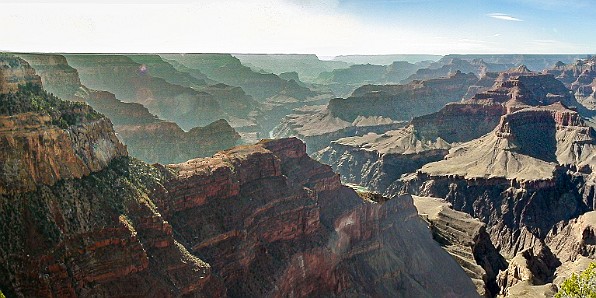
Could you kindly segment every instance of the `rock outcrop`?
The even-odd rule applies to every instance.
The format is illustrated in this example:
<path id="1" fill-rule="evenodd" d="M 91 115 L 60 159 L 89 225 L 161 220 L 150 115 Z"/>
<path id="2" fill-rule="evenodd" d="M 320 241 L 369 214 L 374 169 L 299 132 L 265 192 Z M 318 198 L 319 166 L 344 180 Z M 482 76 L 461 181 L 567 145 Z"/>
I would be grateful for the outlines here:
<path id="1" fill-rule="evenodd" d="M 452 273 L 450 281 L 466 284 L 460 293 L 455 293 L 430 276 L 438 267 L 429 264 L 445 263 L 440 270 L 452 270 L 453 261 L 433 243 L 429 233 L 422 222 L 412 215 L 415 211 L 410 196 L 399 197 L 382 204 L 364 201 L 352 190 L 340 184 L 339 177 L 328 167 L 308 158 L 304 143 L 296 139 L 266 140 L 256 145 L 238 147 L 216 154 L 212 158 L 191 160 L 185 163 L 168 166 L 174 177 L 164 184 L 166 192 L 156 195 L 156 203 L 186 246 L 191 247 L 191 252 L 210 263 L 216 273 L 224 277 L 230 296 L 338 296 L 353 295 L 376 296 L 452 294 L 474 297 L 474 288 L 467 276 L 462 282 L 462 271 Z"/>
<path id="2" fill-rule="evenodd" d="M 559 80 L 564 83 L 566 87 L 572 90 L 577 100 L 588 109 L 596 110 L 596 57 L 592 57 L 587 59 L 581 59 L 569 64 L 561 62 L 556 63 L 553 68 L 545 70 L 545 73 L 552 74 Z"/>
<path id="3" fill-rule="evenodd" d="M 455 57 L 445 57 L 427 67 L 419 69 L 413 74 L 403 80 L 402 83 L 407 83 L 416 80 L 426 80 L 444 77 L 457 72 L 472 73 L 480 77 L 484 76 L 488 72 L 502 72 L 515 65 L 509 64 L 488 63 L 480 59 L 475 59 L 467 60 Z"/>
<path id="4" fill-rule="evenodd" d="M 36 74 L 34 69 L 29 66 L 26 62 L 10 54 L 4 54 L 0 53 L 0 94 L 4 94 L 18 91 L 18 85 L 25 85 L 29 83 L 34 85 L 41 86 L 41 78 Z"/>
<path id="5" fill-rule="evenodd" d="M 0 58 L 2 65 L 10 66 L 9 70 L 0 70 L 0 76 L 10 78 L 10 82 L 19 83 L 15 92 L 12 87 L 0 95 L 0 143 L 3 149 L 0 155 L 0 163 L 2 167 L 2 174 L 0 178 L 0 194 L 17 193 L 34 190 L 41 184 L 50 186 L 63 179 L 79 178 L 101 170 L 109 164 L 112 159 L 126 155 L 126 149 L 115 136 L 110 120 L 104 118 L 85 104 L 64 102 L 42 90 L 40 79 L 28 63 L 17 57 L 4 56 Z"/>
<path id="6" fill-rule="evenodd" d="M 594 208 L 594 178 L 592 170 L 595 153 L 596 135 L 583 119 L 586 110 L 567 108 L 579 104 L 566 88 L 551 75 L 532 73 L 522 66 L 496 76 L 493 87 L 459 103 L 449 103 L 439 112 L 414 118 L 404 129 L 337 140 L 315 155 L 321 161 L 332 165 L 345 181 L 359 184 L 384 194 L 409 193 L 442 198 L 452 205 L 455 210 L 467 213 L 486 224 L 486 231 L 494 245 L 508 259 L 517 258 L 521 262 L 514 263 L 496 282 L 493 274 L 492 293 L 508 294 L 529 291 L 552 291 L 554 275 L 559 264 L 543 256 L 554 255 L 564 263 L 580 256 L 590 257 L 589 248 L 573 237 L 558 236 L 551 249 L 547 239 L 563 229 L 572 220 L 583 213 Z M 521 269 L 539 261 L 547 267 Z M 531 278 L 520 278 L 520 271 L 526 270 Z M 562 250 L 570 253 L 574 257 L 560 255 Z M 565 229 L 562 235 L 572 233 Z"/>
<path id="7" fill-rule="evenodd" d="M 235 146 L 238 142 L 241 136 L 224 120 L 218 120 L 204 127 L 196 127 L 187 132 L 184 131 L 174 123 L 170 122 L 161 122 L 148 124 L 128 125 L 119 125 L 115 127 L 119 137 L 127 145 L 130 155 L 137 157 L 149 163 L 176 163 L 199 157 L 210 156 L 223 148 L 229 148 Z"/>
<path id="8" fill-rule="evenodd" d="M 492 131 L 500 123 L 502 115 L 527 107 L 548 105 L 557 102 L 562 102 L 568 105 L 576 105 L 577 101 L 568 92 L 563 85 L 552 76 L 532 73 L 524 65 L 494 76 L 494 86 L 489 90 L 477 94 L 471 98 L 458 103 L 449 103 L 437 112 L 413 118 L 406 127 L 396 131 L 340 139 L 332 142 L 328 147 L 317 153 L 316 157 L 325 163 L 332 165 L 345 181 L 364 185 L 379 192 L 390 194 L 395 188 L 388 190 L 389 185 L 405 174 L 414 172 L 425 164 L 442 159 L 453 145 L 478 138 Z M 536 112 L 517 114 L 517 117 L 532 117 Z M 526 138 L 533 132 L 529 132 L 521 138 Z M 580 118 L 576 112 L 572 117 Z M 563 114 L 555 117 L 565 117 Z"/>
<path id="9" fill-rule="evenodd" d="M 497 280 L 498 272 L 507 268 L 507 263 L 494 247 L 486 230 L 486 225 L 466 213 L 453 210 L 448 203 L 441 199 L 413 196 L 414 202 L 420 216 L 427 221 L 433 234 L 433 238 L 447 250 L 473 280 L 477 287 L 479 294 L 485 297 L 494 297 L 499 291 Z"/>
<path id="10" fill-rule="evenodd" d="M 19 86 L 19 91 L 1 95 L 2 116 L 0 122 L 0 236 L 3 240 L 0 246 L 0 289 L 10 297 L 37 297 L 120 296 L 129 295 L 166 297 L 181 295 L 202 296 L 206 293 L 217 296 L 226 294 L 221 279 L 212 276 L 208 264 L 193 256 L 174 239 L 171 227 L 161 216 L 146 196 L 148 185 L 159 185 L 159 172 L 142 163 L 128 158 L 125 147 L 118 141 L 109 120 L 82 103 L 65 102 L 43 91 L 39 85 L 26 84 Z M 21 60 L 20 64 L 30 66 Z"/>
<path id="11" fill-rule="evenodd" d="M 331 100 L 327 106 L 323 107 L 299 110 L 294 114 L 288 115 L 278 127 L 273 131 L 273 137 L 296 136 L 306 141 L 310 152 L 315 152 L 328 146 L 331 141 L 346 137 L 362 135 L 372 132 L 379 134 L 391 130 L 403 127 L 405 123 L 414 117 L 437 111 L 447 103 L 461 100 L 469 86 L 479 80 L 472 74 L 457 73 L 448 78 L 425 81 L 419 81 L 404 85 L 368 85 L 360 87 L 347 99 L 338 98 Z"/>
<path id="12" fill-rule="evenodd" d="M 551 295 L 554 294 L 556 287 L 552 283 L 556 268 L 562 264 L 549 249 L 541 243 L 537 244 L 518 253 L 514 258 L 510 260 L 509 265 L 507 269 L 499 273 L 498 279 L 498 283 L 501 290 L 500 294 L 506 297 L 516 297 L 520 289 L 514 287 L 526 288 L 526 291 L 535 293 L 535 295 L 541 292 L 551 292 Z"/>
<path id="13" fill-rule="evenodd" d="M 20 170 L 17 186 L 1 181 L 0 206 L 0 289 L 9 296 L 22 297 L 56 296 L 67 297 L 107 296 L 196 297 L 249 296 L 439 296 L 476 297 L 475 286 L 453 259 L 434 242 L 425 224 L 418 218 L 410 196 L 396 197 L 384 203 L 363 200 L 351 189 L 341 185 L 339 178 L 330 168 L 309 158 L 304 143 L 296 139 L 266 140 L 257 144 L 237 147 L 215 154 L 212 158 L 194 159 L 180 164 L 151 166 L 129 157 L 111 127 L 110 121 L 83 103 L 66 102 L 46 93 L 39 86 L 27 84 L 14 93 L 2 94 L 1 112 L 9 119 L 2 122 L 4 141 L 0 142 L 0 157 L 18 156 L 2 162 L 1 177 L 11 176 L 13 168 Z M 47 182 L 44 167 L 59 169 L 59 174 Z M 11 160 L 22 162 L 24 166 L 9 167 Z"/>
<path id="14" fill-rule="evenodd" d="M 319 95 L 306 87 L 301 86 L 295 81 L 286 81 L 271 73 L 259 73 L 242 64 L 240 60 L 229 54 L 170 54 L 161 56 L 167 59 L 174 60 L 189 68 L 198 70 L 205 74 L 210 78 L 228 85 L 240 87 L 250 95 L 259 101 L 263 101 L 273 96 L 281 94 L 285 94 L 296 99 L 302 100 Z"/>
<path id="15" fill-rule="evenodd" d="M 356 64 L 343 69 L 336 69 L 329 72 L 323 72 L 317 78 L 316 83 L 324 85 L 331 89 L 336 97 L 347 97 L 356 89 L 361 86 L 372 84 L 376 85 L 385 84 L 396 84 L 411 75 L 419 69 L 418 65 L 402 61 L 396 62 L 389 65 Z"/>
<path id="16" fill-rule="evenodd" d="M 387 190 L 391 184 L 405 174 L 414 172 L 425 164 L 443 159 L 453 144 L 471 140 L 479 137 L 491 131 L 499 122 L 500 116 L 507 112 L 504 106 L 498 105 L 492 105 L 461 103 L 450 103 L 438 112 L 414 118 L 406 127 L 398 130 L 391 130 L 380 134 L 372 133 L 362 136 L 343 138 L 331 142 L 329 146 L 316 153 L 315 157 L 322 162 L 331 165 L 336 172 L 340 173 L 344 181 L 364 185 L 371 189 L 390 195 Z"/>
<path id="17" fill-rule="evenodd" d="M 117 98 L 123 101 L 139 103 L 148 108 L 151 112 L 163 119 L 175 122 L 184 129 L 190 129 L 197 126 L 204 126 L 227 115 L 213 96 L 207 93 L 197 91 L 191 88 L 169 83 L 162 78 L 152 76 L 142 64 L 136 63 L 126 56 L 120 55 L 65 55 L 69 65 L 77 69 L 82 83 L 89 88 L 108 91 L 115 94 Z"/>
<path id="18" fill-rule="evenodd" d="M 591 211 L 567 222 L 560 222 L 551 230 L 547 236 L 545 241 L 548 246 L 561 262 L 572 262 L 577 260 L 581 257 L 587 257 L 592 259 L 596 258 L 596 240 L 594 232 L 596 225 L 596 211 Z"/>
<path id="19" fill-rule="evenodd" d="M 29 62 L 37 70 L 46 89 L 63 99 L 86 102 L 96 110 L 111 119 L 118 137 L 126 144 L 131 155 L 150 163 L 172 163 L 184 161 L 192 158 L 209 156 L 218 151 L 236 145 L 240 137 L 226 121 L 216 121 L 204 127 L 196 127 L 187 132 L 183 131 L 176 123 L 162 120 L 151 114 L 148 109 L 138 103 L 125 103 L 116 98 L 114 94 L 109 92 L 90 89 L 81 84 L 77 70 L 69 66 L 66 59 L 62 55 L 48 54 L 17 54 Z M 152 66 L 161 65 L 159 74 L 170 74 L 172 70 L 158 61 L 152 56 L 146 56 L 146 62 Z M 183 80 L 186 76 L 179 74 L 182 78 L 172 75 L 173 79 Z"/>
<path id="20" fill-rule="evenodd" d="M 446 103 L 459 101 L 470 86 L 477 82 L 478 78 L 473 74 L 466 74 L 457 72 L 448 77 L 423 81 L 416 81 L 403 85 L 365 85 L 355 90 L 349 98 L 345 99 L 338 98 L 330 101 L 328 107 L 331 115 L 346 121 L 353 121 L 359 116 L 381 116 L 396 120 L 409 120 L 414 117 L 437 111 L 443 107 Z"/>
<path id="21" fill-rule="evenodd" d="M 486 222 L 492 239 L 506 256 L 510 257 L 544 239 L 551 228 L 559 221 L 574 218 L 587 210 L 593 209 L 593 197 L 594 179 L 591 174 L 591 167 L 595 154 L 594 130 L 584 125 L 578 113 L 558 104 L 541 108 L 528 108 L 503 116 L 499 125 L 490 133 L 481 138 L 453 147 L 445 160 L 425 165 L 417 174 L 406 179 L 406 190 L 441 197 L 452 203 L 455 209 L 466 212 Z M 559 209 L 552 206 L 566 206 Z"/>

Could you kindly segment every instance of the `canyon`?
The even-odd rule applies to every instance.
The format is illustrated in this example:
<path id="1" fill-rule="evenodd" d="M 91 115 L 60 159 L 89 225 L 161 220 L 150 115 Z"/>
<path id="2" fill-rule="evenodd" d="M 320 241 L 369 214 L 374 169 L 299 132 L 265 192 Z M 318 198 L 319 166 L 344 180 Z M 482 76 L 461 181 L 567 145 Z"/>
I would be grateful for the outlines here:
<path id="1" fill-rule="evenodd" d="M 555 279 L 558 273 L 577 259 L 590 258 L 590 249 L 584 240 L 572 238 L 562 250 L 560 242 L 552 243 L 562 227 L 569 229 L 575 220 L 593 209 L 594 179 L 592 171 L 596 135 L 590 121 L 593 113 L 584 106 L 548 71 L 543 74 L 531 72 L 523 66 L 496 75 L 492 87 L 458 103 L 450 103 L 438 112 L 414 118 L 406 127 L 397 130 L 339 139 L 313 155 L 319 160 L 333 166 L 346 182 L 355 183 L 385 194 L 412 194 L 424 197 L 441 198 L 425 209 L 448 203 L 450 208 L 471 216 L 486 225 L 487 235 L 509 267 L 505 270 L 499 262 L 495 263 L 501 272 L 483 281 L 492 294 L 511 295 L 530 292 L 540 295 L 553 295 L 556 290 Z M 436 212 L 430 226 L 438 225 Z M 458 223 L 451 220 L 446 226 L 450 228 Z M 477 281 L 481 274 L 468 274 Z M 571 258 L 566 256 L 569 249 L 575 252 Z M 458 259 L 462 253 L 452 252 Z"/>
<path id="2" fill-rule="evenodd" d="M 595 226 L 596 144 L 592 57 L 565 55 L 346 56 L 324 61 L 313 55 L 189 54 L 130 54 L 110 55 L 2 53 L 0 57 L 0 234 L 0 292 L 8 297 L 85 297 L 89 296 L 184 297 L 479 297 L 553 296 L 569 275 L 584 269 L 596 258 Z"/>
<path id="3" fill-rule="evenodd" d="M 209 156 L 220 150 L 236 145 L 241 137 L 225 120 L 217 120 L 204 127 L 195 127 L 186 132 L 175 122 L 165 121 L 152 114 L 146 107 L 139 103 L 120 101 L 114 94 L 107 91 L 93 90 L 82 84 L 77 70 L 70 66 L 64 56 L 55 54 L 19 54 L 20 57 L 29 62 L 41 78 L 44 88 L 48 91 L 63 99 L 80 102 L 86 102 L 96 110 L 105 115 L 111 120 L 118 136 L 127 146 L 132 155 L 149 163 L 171 163 L 184 161 L 192 158 Z"/>
<path id="4" fill-rule="evenodd" d="M 411 196 L 400 196 L 381 204 L 343 185 L 330 167 L 315 161 L 306 154 L 306 145 L 298 139 L 263 140 L 253 145 L 242 145 L 218 153 L 208 158 L 192 159 L 182 163 L 165 165 L 149 165 L 128 155 L 126 148 L 118 139 L 110 121 L 84 103 L 63 101 L 43 90 L 41 82 L 24 60 L 13 56 L 1 58 L 9 65 L 20 65 L 19 69 L 3 70 L 3 78 L 29 73 L 18 80 L 29 83 L 1 94 L 3 125 L 0 161 L 5 165 L 17 162 L 28 166 L 2 167 L 2 191 L 0 195 L 0 231 L 3 241 L 0 252 L 0 290 L 9 297 L 50 296 L 72 297 L 85 296 L 138 296 L 161 297 L 186 296 L 202 297 L 225 296 L 402 296 L 406 295 L 476 297 L 476 289 L 461 267 L 435 242 L 425 224 L 417 215 Z M 11 178 L 24 183 L 18 185 L 8 184 Z"/>

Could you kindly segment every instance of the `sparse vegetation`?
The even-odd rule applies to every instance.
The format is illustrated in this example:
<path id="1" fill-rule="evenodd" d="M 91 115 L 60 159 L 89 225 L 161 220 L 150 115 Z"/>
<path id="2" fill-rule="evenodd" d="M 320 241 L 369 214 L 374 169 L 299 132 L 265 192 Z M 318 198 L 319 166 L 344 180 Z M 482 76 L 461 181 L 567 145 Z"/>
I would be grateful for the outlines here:
<path id="1" fill-rule="evenodd" d="M 583 271 L 579 274 L 572 274 L 572 276 L 563 282 L 558 292 L 555 296 L 555 298 L 576 298 L 585 297 L 596 298 L 596 263 L 591 263 L 587 269 Z"/>
<path id="2" fill-rule="evenodd" d="M 16 93 L 0 94 L 0 115 L 6 115 L 10 116 L 22 113 L 31 112 L 50 115 L 52 119 L 52 124 L 56 125 L 63 128 L 83 122 L 96 120 L 104 116 L 89 107 L 86 103 L 66 101 L 46 92 L 41 86 L 29 83 L 20 86 Z"/>

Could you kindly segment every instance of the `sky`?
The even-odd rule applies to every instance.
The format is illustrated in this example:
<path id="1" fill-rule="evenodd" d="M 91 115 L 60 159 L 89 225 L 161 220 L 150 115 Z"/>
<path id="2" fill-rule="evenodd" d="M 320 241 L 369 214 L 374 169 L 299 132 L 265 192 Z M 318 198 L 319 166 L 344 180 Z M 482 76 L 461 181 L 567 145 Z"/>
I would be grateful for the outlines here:
<path id="1" fill-rule="evenodd" d="M 95 0 L 0 0 L 0 51 L 34 52 L 177 53 L 301 53 L 328 56 L 355 54 L 464 54 L 537 53 L 544 54 L 567 53 L 596 53 L 596 0 L 318 0 L 144 0 Z"/>

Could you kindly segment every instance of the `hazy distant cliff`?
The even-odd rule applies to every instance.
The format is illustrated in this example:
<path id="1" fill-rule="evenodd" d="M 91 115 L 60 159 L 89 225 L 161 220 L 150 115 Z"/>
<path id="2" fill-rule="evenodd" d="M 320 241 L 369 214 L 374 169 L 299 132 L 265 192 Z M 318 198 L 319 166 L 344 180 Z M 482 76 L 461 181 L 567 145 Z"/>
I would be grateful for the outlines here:
<path id="1" fill-rule="evenodd" d="M 29 62 L 38 72 L 45 87 L 60 98 L 76 101 L 84 101 L 112 120 L 119 137 L 127 145 L 131 155 L 151 163 L 157 162 L 166 163 L 180 162 L 192 158 L 203 156 L 209 156 L 219 150 L 234 146 L 240 137 L 226 121 L 218 121 L 212 123 L 204 129 L 200 127 L 193 128 L 192 132 L 184 132 L 176 123 L 164 121 L 151 114 L 144 106 L 138 103 L 125 103 L 116 98 L 114 94 L 106 91 L 99 91 L 87 88 L 80 81 L 77 70 L 71 67 L 63 56 L 47 54 L 18 54 Z"/>

